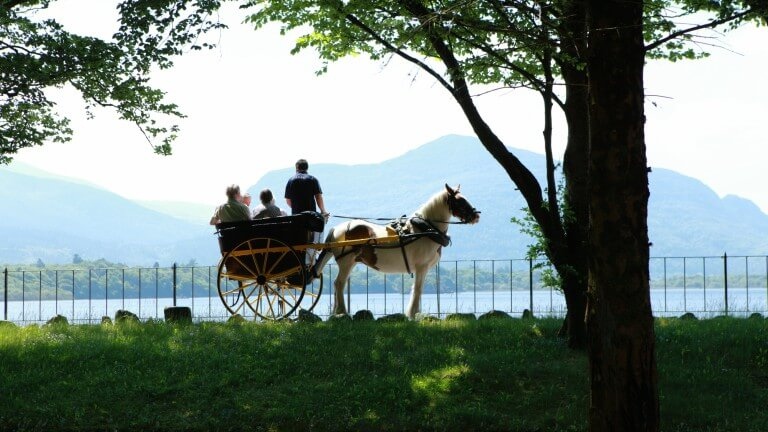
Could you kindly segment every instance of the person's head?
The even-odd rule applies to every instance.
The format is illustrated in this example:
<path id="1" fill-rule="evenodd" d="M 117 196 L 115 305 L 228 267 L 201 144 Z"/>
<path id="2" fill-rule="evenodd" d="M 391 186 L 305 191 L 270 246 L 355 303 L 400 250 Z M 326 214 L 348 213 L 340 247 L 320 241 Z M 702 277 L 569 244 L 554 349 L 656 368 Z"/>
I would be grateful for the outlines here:
<path id="1" fill-rule="evenodd" d="M 243 195 L 243 201 L 242 201 L 246 206 L 250 206 L 251 202 L 251 195 L 248 193 L 247 193 Z"/>
<path id="2" fill-rule="evenodd" d="M 306 159 L 300 159 L 296 162 L 295 166 L 297 172 L 307 172 L 308 168 L 308 163 Z"/>
<path id="3" fill-rule="evenodd" d="M 265 189 L 260 192 L 260 200 L 263 205 L 267 205 L 271 203 L 273 200 L 273 195 L 270 189 Z"/>
<path id="4" fill-rule="evenodd" d="M 240 189 L 238 185 L 232 184 L 232 185 L 228 186 L 226 190 L 226 195 L 228 199 L 234 199 L 239 201 L 241 199 L 240 190 Z"/>

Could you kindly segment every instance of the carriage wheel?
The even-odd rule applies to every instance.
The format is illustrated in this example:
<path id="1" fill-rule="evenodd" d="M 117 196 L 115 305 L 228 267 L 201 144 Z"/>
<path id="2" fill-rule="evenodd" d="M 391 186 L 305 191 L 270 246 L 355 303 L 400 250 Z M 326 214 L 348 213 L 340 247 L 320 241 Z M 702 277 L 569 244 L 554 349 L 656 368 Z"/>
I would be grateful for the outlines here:
<path id="1" fill-rule="evenodd" d="M 322 272 L 318 278 L 307 284 L 304 293 L 304 297 L 300 306 L 303 310 L 312 311 L 318 303 L 319 303 L 323 288 L 323 282 L 324 278 Z"/>
<path id="2" fill-rule="evenodd" d="M 232 272 L 228 272 L 225 264 L 226 260 L 222 259 L 219 263 L 218 268 L 218 281 L 217 286 L 219 296 L 224 306 L 231 315 L 238 314 L 244 315 L 246 302 L 246 293 L 254 289 L 252 281 L 236 275 Z"/>
<path id="3" fill-rule="evenodd" d="M 305 265 L 299 254 L 290 246 L 279 240 L 268 238 L 255 238 L 243 242 L 225 255 L 224 262 L 229 264 L 235 271 L 230 273 L 229 277 L 240 281 L 239 290 L 244 299 L 246 306 L 253 311 L 256 316 L 266 320 L 279 320 L 290 316 L 299 307 L 304 295 L 306 276 Z"/>

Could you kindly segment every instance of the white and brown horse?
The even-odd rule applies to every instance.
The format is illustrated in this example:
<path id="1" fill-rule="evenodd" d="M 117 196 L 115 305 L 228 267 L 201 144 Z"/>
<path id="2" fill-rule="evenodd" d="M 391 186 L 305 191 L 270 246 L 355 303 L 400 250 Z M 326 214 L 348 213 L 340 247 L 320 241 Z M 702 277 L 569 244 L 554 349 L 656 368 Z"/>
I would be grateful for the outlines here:
<path id="1" fill-rule="evenodd" d="M 422 289 L 426 274 L 439 261 L 443 244 L 447 244 L 447 233 L 450 217 L 456 217 L 464 223 L 473 224 L 479 222 L 479 212 L 460 194 L 458 186 L 455 190 L 446 184 L 445 190 L 438 193 L 412 215 L 432 226 L 425 230 L 423 226 L 418 226 L 409 219 L 406 223 L 406 230 L 417 235 L 411 237 L 411 241 L 392 247 L 385 247 L 370 245 L 324 249 L 319 257 L 313 273 L 318 275 L 333 255 L 340 270 L 334 282 L 335 296 L 333 314 L 347 313 L 343 293 L 346 281 L 357 262 L 361 262 L 369 267 L 384 273 L 413 273 L 415 278 L 406 315 L 412 319 L 419 312 Z M 371 223 L 363 220 L 352 220 L 333 227 L 326 238 L 325 243 L 330 243 L 369 238 L 382 238 L 394 235 L 391 227 Z M 425 231 L 431 231 L 431 235 L 418 236 Z"/>

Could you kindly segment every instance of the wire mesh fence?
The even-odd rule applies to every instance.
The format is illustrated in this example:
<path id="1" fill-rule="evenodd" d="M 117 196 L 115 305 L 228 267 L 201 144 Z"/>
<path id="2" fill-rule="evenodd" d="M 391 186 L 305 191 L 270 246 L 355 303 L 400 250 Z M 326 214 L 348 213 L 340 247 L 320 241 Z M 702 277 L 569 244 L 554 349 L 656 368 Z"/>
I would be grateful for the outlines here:
<path id="1" fill-rule="evenodd" d="M 103 316 L 114 316 L 118 309 L 130 310 L 144 320 L 162 318 L 165 306 L 188 306 L 197 321 L 226 319 L 229 315 L 219 296 L 219 274 L 216 266 L 174 266 L 168 267 L 141 267 L 54 269 L 5 268 L 3 272 L 3 319 L 23 324 L 44 322 L 55 315 L 65 315 L 70 322 L 86 323 L 99 322 Z M 421 302 L 421 312 L 442 317 L 451 313 L 481 313 L 496 309 L 520 316 L 526 308 L 539 316 L 563 316 L 567 310 L 562 292 L 552 286 L 550 265 L 544 260 L 512 259 L 508 260 L 472 260 L 442 261 L 427 274 Z M 768 312 L 768 256 L 724 256 L 717 257 L 653 257 L 649 263 L 652 308 L 656 316 L 674 315 L 689 312 L 704 316 L 727 314 L 736 315 Z M 386 275 L 358 265 L 347 281 L 345 298 L 349 312 L 367 308 L 377 316 L 405 312 L 413 279 L 408 275 Z M 322 293 L 313 313 L 323 316 L 330 315 L 333 307 L 332 284 L 338 269 L 331 264 L 324 269 Z M 316 281 L 306 289 L 318 292 L 321 285 Z M 243 308 L 243 315 L 252 319 L 253 312 Z"/>

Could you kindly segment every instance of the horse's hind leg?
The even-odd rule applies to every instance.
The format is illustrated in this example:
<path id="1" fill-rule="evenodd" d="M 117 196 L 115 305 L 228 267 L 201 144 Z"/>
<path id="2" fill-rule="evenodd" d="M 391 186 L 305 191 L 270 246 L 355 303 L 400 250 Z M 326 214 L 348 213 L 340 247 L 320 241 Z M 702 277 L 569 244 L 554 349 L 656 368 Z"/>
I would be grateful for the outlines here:
<path id="1" fill-rule="evenodd" d="M 333 314 L 343 314 L 347 313 L 346 306 L 344 300 L 344 290 L 346 282 L 350 274 L 356 263 L 353 256 L 350 254 L 337 261 L 339 272 L 334 282 L 334 303 Z"/>
<path id="2" fill-rule="evenodd" d="M 409 318 L 414 319 L 416 315 L 420 310 L 420 300 L 422 292 L 423 286 L 424 281 L 427 273 L 427 269 L 417 269 L 415 273 L 414 279 L 414 283 L 412 287 L 411 293 L 411 297 L 409 303 L 406 314 Z"/>

